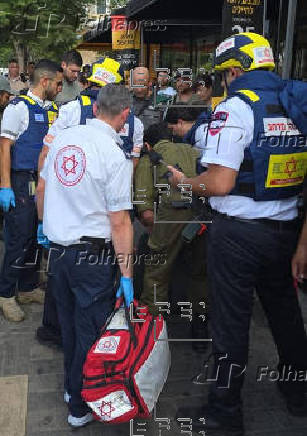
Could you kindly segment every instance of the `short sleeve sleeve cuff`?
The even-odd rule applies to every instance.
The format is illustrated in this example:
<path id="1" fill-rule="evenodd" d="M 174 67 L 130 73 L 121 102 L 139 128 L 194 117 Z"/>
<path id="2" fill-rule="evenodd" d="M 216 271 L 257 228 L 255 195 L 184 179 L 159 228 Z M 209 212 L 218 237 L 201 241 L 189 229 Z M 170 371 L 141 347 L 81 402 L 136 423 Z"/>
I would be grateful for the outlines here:
<path id="1" fill-rule="evenodd" d="M 124 159 L 123 160 L 122 156 L 117 160 L 110 166 L 109 171 L 110 176 L 107 184 L 105 188 L 105 196 L 106 200 L 107 210 L 111 212 L 117 212 L 123 210 L 131 210 L 133 206 L 132 205 L 132 174 L 133 168 L 132 161 Z"/>
<path id="2" fill-rule="evenodd" d="M 40 173 L 40 177 L 41 177 L 45 180 L 46 180 L 48 171 L 47 169 L 48 167 L 49 158 L 49 154 L 48 154 L 44 162 L 43 168 L 41 169 Z"/>
<path id="3" fill-rule="evenodd" d="M 134 208 L 130 199 L 128 201 L 127 198 L 125 203 L 123 198 L 122 201 L 124 202 L 113 204 L 115 205 L 109 204 L 107 205 L 109 213 L 110 212 L 116 212 L 126 210 L 131 210 Z M 117 200 L 120 201 L 121 199 Z"/>
<path id="4" fill-rule="evenodd" d="M 3 115 L 3 119 L 1 125 L 1 136 L 8 139 L 15 141 L 19 135 L 24 132 L 21 130 L 24 130 L 22 126 L 28 116 L 27 107 L 23 102 L 19 102 L 17 105 L 9 104 L 4 111 Z"/>

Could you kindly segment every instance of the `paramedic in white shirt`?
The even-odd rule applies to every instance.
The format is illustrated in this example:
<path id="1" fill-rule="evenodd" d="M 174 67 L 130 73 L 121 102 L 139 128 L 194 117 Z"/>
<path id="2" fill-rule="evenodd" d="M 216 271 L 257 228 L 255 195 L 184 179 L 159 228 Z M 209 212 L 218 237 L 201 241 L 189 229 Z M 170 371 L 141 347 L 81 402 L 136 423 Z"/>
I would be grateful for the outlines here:
<path id="1" fill-rule="evenodd" d="M 56 300 L 58 314 L 62 332 L 65 368 L 65 400 L 68 404 L 70 413 L 68 417 L 69 424 L 74 427 L 81 427 L 93 419 L 89 409 L 81 399 L 82 377 L 82 368 L 88 352 L 113 308 L 116 292 L 114 285 L 116 269 L 112 253 L 120 257 L 119 264 L 121 275 L 120 285 L 117 296 L 123 296 L 127 306 L 133 299 L 133 291 L 131 257 L 133 252 L 133 230 L 129 214 L 132 207 L 131 198 L 132 163 L 117 144 L 117 134 L 123 126 L 129 113 L 130 98 L 129 91 L 120 85 L 110 84 L 100 90 L 97 101 L 97 116 L 84 126 L 76 126 L 65 130 L 56 137 L 45 161 L 37 191 L 37 199 L 39 219 L 43 220 L 38 232 L 38 240 L 44 244 L 51 240 L 50 269 L 53 293 Z"/>
<path id="2" fill-rule="evenodd" d="M 43 303 L 45 293 L 39 286 L 39 269 L 40 265 L 36 238 L 37 222 L 37 216 L 35 200 L 35 190 L 37 182 L 37 164 L 44 137 L 51 123 L 56 119 L 58 110 L 56 104 L 51 101 L 62 88 L 62 70 L 59 65 L 47 59 L 43 59 L 36 64 L 33 76 L 33 84 L 27 94 L 16 97 L 9 103 L 4 112 L 1 128 L 0 147 L 1 176 L 0 205 L 4 212 L 4 231 L 5 251 L 0 276 L 0 306 L 6 319 L 15 322 L 21 322 L 25 317 L 25 313 L 18 304 Z"/>
<path id="3" fill-rule="evenodd" d="M 202 417 L 206 419 L 205 429 L 209 429 L 213 435 L 221 431 L 233 436 L 243 436 L 244 432 L 241 392 L 248 358 L 249 328 L 252 312 L 253 295 L 256 290 L 268 319 L 279 357 L 278 372 L 283 373 L 293 369 L 289 379 L 278 380 L 277 387 L 285 399 L 289 413 L 295 416 L 307 416 L 307 406 L 304 384 L 295 377 L 295 371 L 307 371 L 307 338 L 291 272 L 291 260 L 295 250 L 299 231 L 297 200 L 303 184 L 306 146 L 296 147 L 296 140 L 302 136 L 295 125 L 303 115 L 291 111 L 292 106 L 287 104 L 292 94 L 284 96 L 285 84 L 279 76 L 272 72 L 275 66 L 273 54 L 268 41 L 260 35 L 249 33 L 235 34 L 220 44 L 216 51 L 215 69 L 222 72 L 228 98 L 217 106 L 208 129 L 203 132 L 204 149 L 202 163 L 208 170 L 192 180 L 170 166 L 172 185 L 184 184 L 189 185 L 195 194 L 209 197 L 214 214 L 213 222 L 209 230 L 207 263 L 210 286 L 211 327 L 214 353 L 216 357 L 214 370 L 219 370 L 219 377 L 210 386 L 208 405 L 197 408 L 181 408 L 177 416 Z M 279 129 L 288 134 L 280 135 Z M 196 429 L 202 428 L 200 423 Z"/>

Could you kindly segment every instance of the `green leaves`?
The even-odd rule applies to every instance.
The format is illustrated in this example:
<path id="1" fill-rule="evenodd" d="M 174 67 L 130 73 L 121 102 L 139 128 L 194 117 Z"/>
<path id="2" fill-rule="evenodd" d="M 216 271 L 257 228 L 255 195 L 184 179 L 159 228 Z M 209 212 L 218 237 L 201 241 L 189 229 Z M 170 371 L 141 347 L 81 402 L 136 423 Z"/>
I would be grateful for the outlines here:
<path id="1" fill-rule="evenodd" d="M 48 2 L 43 0 L 16 0 L 6 1 L 0 0 L 0 39 L 1 47 L 12 47 L 12 52 L 16 44 L 23 44 L 28 51 L 31 58 L 35 60 L 41 57 L 45 57 L 60 58 L 64 50 L 71 48 L 75 44 L 80 24 L 86 15 L 86 7 L 92 0 L 76 0 L 72 1 L 62 0 L 48 0 Z"/>

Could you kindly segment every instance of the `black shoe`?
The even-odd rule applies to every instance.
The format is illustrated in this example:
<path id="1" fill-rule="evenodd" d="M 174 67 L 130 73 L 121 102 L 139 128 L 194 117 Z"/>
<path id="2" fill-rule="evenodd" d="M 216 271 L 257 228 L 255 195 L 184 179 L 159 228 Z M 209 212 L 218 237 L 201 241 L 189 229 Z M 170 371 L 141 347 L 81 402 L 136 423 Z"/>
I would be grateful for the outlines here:
<path id="1" fill-rule="evenodd" d="M 307 417 L 307 401 L 305 393 L 305 389 L 299 386 L 300 390 L 296 392 L 289 391 L 289 385 L 287 388 L 286 382 L 277 381 L 277 386 L 279 391 L 285 399 L 288 411 L 292 415 L 298 417 Z M 301 381 L 297 383 L 302 383 Z"/>
<path id="2" fill-rule="evenodd" d="M 183 407 L 178 409 L 176 414 L 176 418 L 177 424 L 181 430 L 186 429 L 187 422 L 183 420 L 183 418 L 188 419 L 186 418 L 192 419 L 192 429 L 194 432 L 203 430 L 207 436 L 221 436 L 221 432 L 226 436 L 244 436 L 244 428 L 243 423 L 242 416 L 237 418 L 233 417 L 221 420 L 221 418 L 217 419 L 209 410 L 208 406 L 203 407 Z"/>
<path id="3" fill-rule="evenodd" d="M 48 346 L 53 345 L 55 345 L 59 347 L 62 347 L 62 341 L 61 334 L 51 327 L 44 326 L 40 326 L 36 331 L 36 336 L 39 342 L 43 344 Z"/>
<path id="4" fill-rule="evenodd" d="M 207 350 L 210 343 L 210 341 L 203 341 L 203 339 L 209 339 L 207 320 L 203 321 L 201 318 L 197 317 L 193 317 L 192 326 L 192 337 L 193 339 L 197 339 L 199 341 L 193 341 L 192 344 L 192 349 L 198 353 L 205 353 Z"/>

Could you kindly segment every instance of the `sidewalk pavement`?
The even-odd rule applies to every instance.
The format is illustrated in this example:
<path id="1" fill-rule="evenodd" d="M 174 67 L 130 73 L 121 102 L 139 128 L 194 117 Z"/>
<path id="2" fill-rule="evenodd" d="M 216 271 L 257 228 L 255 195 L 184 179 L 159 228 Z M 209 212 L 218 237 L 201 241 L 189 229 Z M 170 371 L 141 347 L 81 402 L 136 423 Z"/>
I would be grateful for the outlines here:
<path id="1" fill-rule="evenodd" d="M 135 421 L 131 427 L 127 424 L 112 426 L 96 422 L 73 432 L 67 424 L 67 407 L 63 401 L 63 357 L 60 349 L 47 347 L 38 343 L 35 338 L 35 330 L 41 324 L 42 314 L 42 306 L 33 304 L 25 307 L 26 321 L 17 324 L 9 323 L 0 314 L 0 377 L 28 375 L 28 387 L 26 436 L 94 436 L 151 436 L 189 434 L 180 432 L 174 420 L 177 408 L 181 405 L 192 404 L 201 404 L 208 391 L 208 385 L 203 386 L 192 384 L 191 379 L 200 372 L 206 356 L 201 356 L 192 351 L 191 344 L 186 342 L 171 342 L 172 362 L 169 378 L 161 395 L 156 410 L 156 419 Z M 307 418 L 294 418 L 288 414 L 283 400 L 277 392 L 276 383 L 267 380 L 259 382 L 256 381 L 260 365 L 275 368 L 277 361 L 276 350 L 267 327 L 267 323 L 258 301 L 256 299 L 250 334 L 250 362 L 246 376 L 243 396 L 245 416 L 246 436 L 307 436 Z M 189 322 L 178 318 L 169 323 L 170 337 L 178 339 L 188 338 L 190 330 Z M 302 308 L 307 324 L 307 295 L 300 294 Z M 21 434 L 14 435 L 2 433 L 6 436 L 25 436 Z"/>

